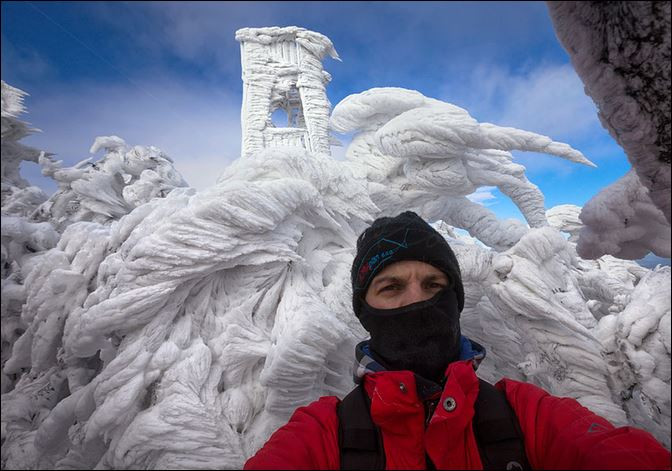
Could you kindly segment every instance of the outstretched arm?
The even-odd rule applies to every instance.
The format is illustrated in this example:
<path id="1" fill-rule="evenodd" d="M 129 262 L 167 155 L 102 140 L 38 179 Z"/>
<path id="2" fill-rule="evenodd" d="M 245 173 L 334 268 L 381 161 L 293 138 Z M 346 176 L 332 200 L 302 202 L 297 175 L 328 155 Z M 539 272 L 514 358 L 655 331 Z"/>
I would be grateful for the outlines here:
<path id="1" fill-rule="evenodd" d="M 525 439 L 525 447 L 531 466 L 535 469 L 671 469 L 671 453 L 661 446 L 648 432 L 632 427 L 615 427 L 607 420 L 593 413 L 573 399 L 552 396 L 538 386 L 506 379 L 498 382 L 497 387 L 505 392 L 509 401 L 516 413 Z"/>
<path id="2" fill-rule="evenodd" d="M 299 408 L 295 411 L 287 424 L 277 430 L 257 453 L 247 461 L 244 470 L 268 469 L 340 469 L 340 461 L 338 439 L 338 420 L 336 409 L 338 398 L 330 396 L 323 397 L 307 406 Z"/>

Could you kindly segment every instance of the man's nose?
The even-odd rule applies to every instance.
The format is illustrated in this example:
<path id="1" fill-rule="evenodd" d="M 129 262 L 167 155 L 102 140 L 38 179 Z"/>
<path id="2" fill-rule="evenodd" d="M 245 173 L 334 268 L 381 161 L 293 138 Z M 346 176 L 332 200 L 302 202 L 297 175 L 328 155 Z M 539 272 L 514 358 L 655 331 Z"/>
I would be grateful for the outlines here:
<path id="1" fill-rule="evenodd" d="M 412 282 L 407 285 L 402 302 L 401 307 L 429 299 L 430 296 L 423 289 L 420 282 Z"/>

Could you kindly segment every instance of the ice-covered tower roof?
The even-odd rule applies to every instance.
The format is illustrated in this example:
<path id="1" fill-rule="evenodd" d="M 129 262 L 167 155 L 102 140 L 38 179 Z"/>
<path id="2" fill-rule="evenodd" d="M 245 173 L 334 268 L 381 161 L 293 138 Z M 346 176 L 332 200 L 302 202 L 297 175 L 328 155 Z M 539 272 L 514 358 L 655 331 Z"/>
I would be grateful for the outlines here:
<path id="1" fill-rule="evenodd" d="M 323 70 L 322 61 L 326 55 L 339 59 L 331 41 L 324 35 L 298 27 L 291 27 L 244 28 L 236 31 L 236 40 L 241 43 L 241 54 L 243 89 L 243 100 L 241 112 L 242 142 L 241 152 L 243 156 L 248 156 L 264 148 L 298 146 L 315 153 L 330 153 L 329 126 L 330 104 L 324 87 L 332 78 Z M 274 123 L 271 117 L 278 109 L 287 113 L 286 128 L 278 122 Z"/>

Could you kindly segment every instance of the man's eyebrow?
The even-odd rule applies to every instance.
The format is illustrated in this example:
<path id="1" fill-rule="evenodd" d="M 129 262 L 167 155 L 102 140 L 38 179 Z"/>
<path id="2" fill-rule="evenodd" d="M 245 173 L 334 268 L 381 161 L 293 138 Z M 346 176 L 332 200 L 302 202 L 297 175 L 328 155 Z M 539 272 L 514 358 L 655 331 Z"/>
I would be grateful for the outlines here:
<path id="1" fill-rule="evenodd" d="M 377 277 L 373 280 L 372 285 L 376 285 L 381 283 L 391 281 L 398 282 L 402 279 L 400 277 L 393 275 L 385 275 L 387 276 Z"/>
<path id="2" fill-rule="evenodd" d="M 440 273 L 442 274 L 431 274 L 423 278 L 422 282 L 434 282 L 439 281 L 447 283 L 449 286 L 451 283 L 451 278 L 446 274 Z"/>
<path id="3" fill-rule="evenodd" d="M 449 277 L 447 275 L 443 274 L 430 274 L 425 277 L 424 276 L 424 280 L 430 280 L 443 279 L 447 279 L 448 281 Z"/>

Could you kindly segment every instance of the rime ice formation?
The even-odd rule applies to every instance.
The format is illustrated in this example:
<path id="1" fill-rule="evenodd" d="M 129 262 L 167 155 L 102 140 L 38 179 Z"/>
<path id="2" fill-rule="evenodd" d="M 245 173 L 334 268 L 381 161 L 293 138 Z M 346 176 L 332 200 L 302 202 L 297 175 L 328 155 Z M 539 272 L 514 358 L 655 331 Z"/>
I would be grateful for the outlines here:
<path id="1" fill-rule="evenodd" d="M 106 227 L 96 223 L 75 223 L 67 228 L 56 250 L 44 254 L 62 262 L 63 270 L 74 278 L 64 291 L 58 284 L 64 276 L 43 268 L 37 285 L 57 287 L 39 291 L 27 303 L 54 325 L 50 338 L 62 339 L 63 347 L 59 356 L 41 355 L 47 361 L 30 371 L 36 375 L 67 375 L 71 396 L 57 404 L 50 417 L 35 433 L 34 447 L 51 450 L 40 466 L 132 468 L 136 467 L 237 468 L 297 406 L 322 394 L 343 393 L 349 386 L 354 323 L 348 311 L 348 275 L 355 232 L 349 226 L 375 212 L 362 184 L 343 171 L 336 161 L 296 151 L 262 152 L 236 162 L 225 173 L 216 187 L 196 195 L 190 190 L 175 190 L 164 200 L 153 200 Z M 7 417 L 16 424 L 28 408 L 17 407 L 34 381 L 25 381 L 3 399 L 19 416 Z M 10 369 L 32 361 L 37 348 L 15 348 Z M 73 440 L 53 441 L 69 430 L 75 434 Z M 39 309 L 45 305 L 57 305 L 63 309 Z M 36 344 L 29 337 L 24 344 Z"/>
<path id="2" fill-rule="evenodd" d="M 322 59 L 327 55 L 340 60 L 330 40 L 322 34 L 295 27 L 271 28 L 244 28 L 236 31 L 236 40 L 240 42 L 243 86 L 243 103 L 241 113 L 242 143 L 242 155 L 246 156 L 265 148 L 294 146 L 303 148 L 312 152 L 330 155 L 330 137 L 328 127 L 330 104 L 324 87 L 332 78 L 323 68 Z M 287 125 L 278 127 L 270 120 L 274 110 L 282 110 L 286 115 Z"/>
<path id="3" fill-rule="evenodd" d="M 2 90 L 2 135 L 1 186 L 2 208 L 4 214 L 27 215 L 39 204 L 46 200 L 46 195 L 38 188 L 30 185 L 19 175 L 19 167 L 22 161 L 31 161 L 37 163 L 40 154 L 39 150 L 24 145 L 18 141 L 36 131 L 18 119 L 19 115 L 25 112 L 23 104 L 23 98 L 26 93 L 9 85 L 2 80 L 1 84 Z"/>
<path id="4" fill-rule="evenodd" d="M 514 245 L 528 229 L 517 220 L 499 221 L 490 210 L 465 198 L 481 186 L 496 186 L 516 203 L 532 228 L 546 225 L 543 196 L 537 186 L 528 181 L 521 165 L 514 163 L 510 150 L 521 150 L 549 153 L 578 163 L 594 165 L 579 152 L 565 144 L 554 142 L 548 137 L 521 130 L 477 122 L 463 108 L 426 97 L 415 91 L 396 88 L 376 88 L 346 98 L 334 108 L 331 120 L 332 128 L 339 132 L 355 132 L 346 157 L 356 173 L 371 180 L 372 197 L 383 213 L 394 212 L 403 207 L 415 209 L 431 220 L 442 219 L 447 223 L 468 230 L 470 234 L 495 249 L 506 249 Z"/>
<path id="5" fill-rule="evenodd" d="M 670 342 L 670 267 L 657 267 L 652 271 L 644 268 L 636 263 L 605 255 L 595 260 L 578 260 L 581 275 L 578 279 L 582 291 L 588 300 L 587 305 L 598 323 L 593 333 L 601 342 L 603 352 L 606 356 L 610 379 L 614 384 L 612 390 L 620 391 L 623 406 L 631 420 L 655 434 L 664 445 L 670 448 Z M 569 242 L 576 240 L 579 231 L 585 230 L 578 218 L 581 208 L 569 204 L 549 209 L 549 222 L 559 230 L 570 234 Z"/>
<path id="6" fill-rule="evenodd" d="M 660 440 L 669 450 L 670 444 L 670 327 L 671 323 L 670 288 L 670 267 L 658 267 L 645 275 L 629 295 L 631 300 L 621 312 L 607 315 L 601 319 L 595 333 L 604 346 L 612 379 L 616 384 L 616 389 L 621 391 L 626 411 L 633 421 L 649 431 L 655 431 Z"/>
<path id="7" fill-rule="evenodd" d="M 40 188 L 32 186 L 21 177 L 19 171 L 21 162 L 28 161 L 37 162 L 40 151 L 24 145 L 18 141 L 35 131 L 17 118 L 24 112 L 23 99 L 25 92 L 10 86 L 2 81 L 2 114 L 1 173 L 2 223 L 1 288 L 2 342 L 1 359 L 3 367 L 10 355 L 14 343 L 25 330 L 25 326 L 20 317 L 22 306 L 26 299 L 26 294 L 23 280 L 33 261 L 35 253 L 55 247 L 58 235 L 50 223 L 33 221 L 30 217 L 39 205 L 48 198 Z M 3 371 L 1 378 L 3 393 L 13 388 L 15 376 L 7 376 Z"/>
<path id="8" fill-rule="evenodd" d="M 574 205 L 565 204 L 556 206 L 546 211 L 546 217 L 550 226 L 551 226 L 562 232 L 566 232 L 569 236 L 568 240 L 571 242 L 576 243 L 579 237 L 579 231 L 584 227 L 579 217 L 582 208 Z"/>
<path id="9" fill-rule="evenodd" d="M 96 247 L 94 238 L 63 248 L 64 256 L 48 251 L 68 239 L 68 235 L 61 236 L 60 232 L 75 233 L 77 238 L 86 237 L 96 233 L 87 234 L 86 225 L 71 225 L 77 221 L 95 221 L 105 224 L 111 223 L 137 206 L 158 196 L 164 196 L 175 187 L 187 185 L 172 166 L 172 161 L 155 148 L 138 146 L 128 150 L 120 137 L 98 138 L 91 149 L 92 154 L 104 147 L 108 154 L 98 162 L 85 161 L 72 168 L 63 168 L 43 153 L 17 142 L 32 130 L 16 118 L 23 110 L 22 99 L 25 93 L 2 82 L 2 390 L 3 394 L 15 387 L 15 383 L 28 369 L 33 374 L 45 364 L 55 361 L 58 348 L 62 342 L 59 336 L 67 314 L 82 300 L 81 281 L 89 282 L 98 269 L 97 255 L 100 249 Z M 50 176 L 59 183 L 59 191 L 49 199 L 38 187 L 29 186 L 19 175 L 19 164 L 24 160 L 39 162 L 45 175 Z M 45 390 L 63 384 L 62 377 L 49 375 L 45 378 L 49 385 L 32 383 L 27 387 L 42 396 Z M 75 270 L 63 270 L 74 258 L 78 264 Z"/>
<path id="10" fill-rule="evenodd" d="M 541 151 L 587 165 L 591 162 L 569 146 L 529 132 L 474 121 L 465 110 L 409 90 L 386 88 L 351 95 L 334 108 L 330 125 L 336 130 L 356 133 L 344 161 L 332 160 L 325 151 L 265 144 L 230 164 L 214 186 L 202 192 L 178 186 L 161 198 L 164 185 L 181 181 L 152 148 L 128 149 L 118 137 L 99 138 L 92 149 L 105 148 L 108 155 L 94 166 L 85 163 L 66 170 L 44 158 L 44 170 L 59 182 L 60 190 L 40 211 L 63 232 L 54 247 L 40 247 L 24 270 L 25 301 L 19 314 L 24 327 L 2 371 L 18 379 L 2 397 L 2 468 L 238 469 L 297 408 L 325 394 L 345 395 L 352 387 L 353 346 L 367 335 L 351 312 L 350 270 L 357 236 L 375 217 L 411 208 L 434 222 L 454 248 L 461 266 L 465 288 L 463 331 L 489 349 L 478 374 L 492 382 L 503 375 L 540 384 L 554 394 L 573 397 L 618 425 L 630 423 L 647 429 L 669 447 L 670 400 L 670 317 L 669 269 L 648 270 L 630 262 L 607 256 L 592 261 L 579 258 L 571 235 L 577 232 L 578 208 L 551 209 L 547 220 L 542 195 L 508 153 L 514 149 Z M 530 225 L 500 220 L 465 197 L 482 185 L 498 186 L 521 208 Z M 242 109 L 250 121 L 267 122 L 272 107 L 248 108 L 247 94 Z M 312 42 L 306 42 L 318 58 L 325 52 Z M 249 33 L 252 38 L 271 41 L 271 34 Z M 300 29 L 306 38 L 324 38 Z M 144 176 L 150 164 L 153 178 Z"/>
<path id="11" fill-rule="evenodd" d="M 601 123 L 624 149 L 635 172 L 614 184 L 613 191 L 625 191 L 637 194 L 634 205 L 641 208 L 643 200 L 649 201 L 663 213 L 658 217 L 651 208 L 646 211 L 655 221 L 654 226 L 664 233 L 656 237 L 648 227 L 645 239 L 656 242 L 670 238 L 670 211 L 671 102 L 670 89 L 672 85 L 670 76 L 671 44 L 671 2 L 547 2 L 557 35 L 570 56 L 573 66 L 584 83 L 586 92 L 597 104 Z M 633 242 L 633 229 L 625 221 L 636 208 L 625 205 L 604 213 L 598 210 L 604 201 L 613 195 L 612 190 L 607 193 L 597 195 L 595 205 L 587 204 L 585 208 L 589 213 L 582 217 L 587 227 L 585 242 L 579 244 L 582 255 L 593 257 L 605 253 L 630 258 L 648 243 L 643 240 L 635 250 Z M 613 216 L 621 220 L 620 230 L 625 233 L 619 236 L 612 233 L 619 224 L 614 221 Z M 657 222 L 661 218 L 667 222 L 667 226 L 662 226 Z M 646 197 L 644 189 L 636 189 L 641 184 L 649 193 Z"/>
<path id="12" fill-rule="evenodd" d="M 577 249 L 579 254 L 585 258 L 597 258 L 605 254 L 611 254 L 617 257 L 630 260 L 639 259 L 651 252 L 661 257 L 669 258 L 671 254 L 671 234 L 670 225 L 660 210 L 652 202 L 648 191 L 632 168 L 625 176 L 604 189 L 585 205 L 579 217 L 584 225 L 580 232 Z"/>
<path id="13" fill-rule="evenodd" d="M 67 225 L 77 221 L 95 221 L 103 224 L 111 222 L 128 213 L 134 208 L 156 197 L 164 197 L 174 188 L 187 186 L 181 175 L 174 169 L 172 159 L 154 146 L 135 146 L 131 148 L 118 136 L 105 136 L 96 138 L 89 152 L 94 154 L 103 148 L 107 154 L 95 163 L 91 157 L 70 168 L 62 168 L 62 164 L 42 155 L 39 160 L 44 175 L 52 177 L 59 185 L 58 191 L 39 207 L 39 217 L 53 221 L 59 230 L 63 230 Z"/>

